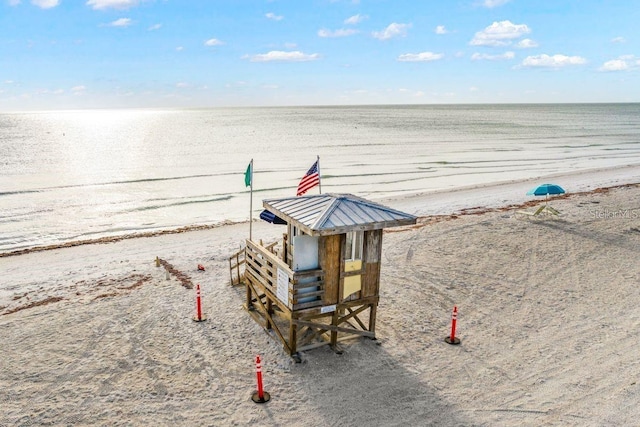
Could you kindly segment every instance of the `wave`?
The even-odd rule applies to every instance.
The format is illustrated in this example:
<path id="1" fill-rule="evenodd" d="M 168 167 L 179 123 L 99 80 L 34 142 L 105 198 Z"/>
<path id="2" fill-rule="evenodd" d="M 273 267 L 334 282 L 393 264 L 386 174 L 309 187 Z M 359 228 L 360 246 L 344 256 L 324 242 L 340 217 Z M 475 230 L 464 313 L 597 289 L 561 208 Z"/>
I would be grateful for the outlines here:
<path id="1" fill-rule="evenodd" d="M 227 196 L 207 199 L 197 200 L 193 200 L 185 201 L 163 204 L 142 206 L 129 210 L 129 212 L 135 212 L 153 210 L 166 208 L 170 207 L 188 205 L 195 204 L 199 204 L 223 201 L 229 200 L 235 196 L 229 195 Z"/>
<path id="2" fill-rule="evenodd" d="M 6 213 L 0 213 L 0 223 L 13 222 L 22 221 L 26 218 L 30 218 L 36 215 L 50 213 L 55 211 L 55 209 L 51 207 L 45 208 L 36 208 L 32 210 L 26 212 L 14 213 L 4 214 Z"/>
<path id="3" fill-rule="evenodd" d="M 413 171 L 397 171 L 383 172 L 373 173 L 351 174 L 342 174 L 338 175 L 324 174 L 322 175 L 322 179 L 339 179 L 343 178 L 364 177 L 376 177 L 391 176 L 401 174 L 405 175 L 420 174 L 430 171 L 434 171 L 434 168 L 423 168 Z"/>
<path id="4" fill-rule="evenodd" d="M 238 173 L 225 172 L 224 173 L 199 174 L 167 177 L 145 178 L 126 180 L 120 180 L 78 184 L 72 184 L 37 188 L 33 189 L 0 192 L 0 196 L 21 194 L 36 193 L 44 192 L 53 190 L 79 188 L 86 188 L 115 185 L 127 185 L 139 183 L 170 181 L 184 180 L 198 178 L 205 178 L 238 175 Z"/>
<path id="5" fill-rule="evenodd" d="M 32 189 L 30 190 L 22 190 L 10 191 L 0 192 L 0 196 L 6 196 L 23 194 L 38 193 L 42 191 L 43 190 L 36 189 Z"/>

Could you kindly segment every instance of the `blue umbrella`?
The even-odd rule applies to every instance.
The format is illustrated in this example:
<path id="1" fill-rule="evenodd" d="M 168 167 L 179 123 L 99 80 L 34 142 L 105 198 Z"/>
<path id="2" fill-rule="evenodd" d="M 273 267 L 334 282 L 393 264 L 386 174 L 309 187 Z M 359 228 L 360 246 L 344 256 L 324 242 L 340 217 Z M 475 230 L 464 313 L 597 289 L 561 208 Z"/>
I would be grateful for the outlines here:
<path id="1" fill-rule="evenodd" d="M 281 225 L 287 224 L 287 222 L 274 214 L 271 212 L 267 210 L 263 210 L 260 215 L 260 218 L 268 222 L 275 224 L 283 224 Z"/>
<path id="2" fill-rule="evenodd" d="M 566 193 L 564 189 L 558 185 L 554 184 L 542 184 L 531 190 L 526 195 L 545 196 L 562 194 Z"/>

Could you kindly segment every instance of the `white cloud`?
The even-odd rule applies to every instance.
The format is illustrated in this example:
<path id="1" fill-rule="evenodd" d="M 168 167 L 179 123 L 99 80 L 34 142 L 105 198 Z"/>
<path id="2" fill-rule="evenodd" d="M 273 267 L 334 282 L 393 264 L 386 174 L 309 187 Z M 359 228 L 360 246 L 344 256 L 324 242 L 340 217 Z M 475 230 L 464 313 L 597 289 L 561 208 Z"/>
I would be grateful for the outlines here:
<path id="1" fill-rule="evenodd" d="M 355 25 L 360 23 L 364 20 L 368 18 L 368 17 L 369 16 L 365 15 L 356 14 L 356 15 L 350 17 L 345 20 L 344 19 L 344 24 L 349 25 Z"/>
<path id="2" fill-rule="evenodd" d="M 182 46 L 177 46 L 175 50 L 179 52 L 184 50 L 184 47 Z"/>
<path id="3" fill-rule="evenodd" d="M 574 65 L 581 65 L 586 63 L 586 59 L 578 56 L 568 56 L 560 54 L 553 55 L 541 54 L 543 55 L 529 56 L 520 64 L 524 67 L 559 68 Z"/>
<path id="4" fill-rule="evenodd" d="M 115 27 L 127 27 L 131 25 L 132 24 L 132 20 L 128 18 L 120 18 L 108 24 L 108 26 Z"/>
<path id="5" fill-rule="evenodd" d="M 225 44 L 221 41 L 215 38 L 211 38 L 213 39 L 206 40 L 204 43 L 205 46 L 217 46 Z"/>
<path id="6" fill-rule="evenodd" d="M 100 10 L 112 8 L 115 9 L 127 9 L 138 5 L 139 0 L 87 0 L 86 5 L 90 6 L 95 10 Z"/>
<path id="7" fill-rule="evenodd" d="M 618 59 L 616 60 L 611 60 L 604 63 L 599 69 L 599 71 L 624 71 L 629 70 L 630 66 L 629 66 L 628 62 L 622 59 Z"/>
<path id="8" fill-rule="evenodd" d="M 406 24 L 392 23 L 381 31 L 372 33 L 373 37 L 380 40 L 387 40 L 396 37 L 402 37 L 406 36 L 408 30 L 411 26 L 411 24 Z"/>
<path id="9" fill-rule="evenodd" d="M 277 15 L 271 12 L 268 13 L 266 13 L 265 16 L 266 18 L 271 20 L 278 21 L 282 20 L 285 17 Z"/>
<path id="10" fill-rule="evenodd" d="M 188 83 L 184 82 L 178 82 L 176 85 L 177 88 L 187 88 L 191 86 Z"/>
<path id="11" fill-rule="evenodd" d="M 159 30 L 162 26 L 163 25 L 158 23 L 153 25 L 148 28 L 148 31 L 152 31 Z"/>
<path id="12" fill-rule="evenodd" d="M 55 7 L 59 5 L 59 0 L 31 0 L 32 4 L 43 9 L 49 9 Z"/>
<path id="13" fill-rule="evenodd" d="M 616 37 L 612 39 L 611 38 L 611 43 L 625 43 L 626 41 L 627 40 L 623 37 Z"/>
<path id="14" fill-rule="evenodd" d="M 509 2 L 511 0 L 484 0 L 482 4 L 483 4 L 483 6 L 488 8 L 492 8 L 496 7 L 501 6 Z"/>
<path id="15" fill-rule="evenodd" d="M 83 85 L 78 85 L 80 86 L 75 86 L 71 88 L 71 93 L 75 96 L 82 96 L 84 93 L 85 95 L 86 87 Z"/>
<path id="16" fill-rule="evenodd" d="M 622 55 L 616 59 L 605 62 L 598 70 L 600 71 L 609 72 L 621 71 L 636 70 L 640 68 L 640 59 L 637 59 L 635 55 Z"/>
<path id="17" fill-rule="evenodd" d="M 397 60 L 401 62 L 426 62 L 435 61 L 443 58 L 445 54 L 438 53 L 438 54 L 430 52 L 421 52 L 423 53 L 413 54 L 410 53 L 406 54 L 402 54 L 398 56 Z"/>
<path id="18" fill-rule="evenodd" d="M 514 24 L 507 20 L 504 21 L 494 22 L 482 31 L 476 33 L 470 44 L 476 46 L 504 46 L 510 44 L 513 39 L 519 38 L 526 34 L 532 32 L 526 24 Z"/>
<path id="19" fill-rule="evenodd" d="M 498 60 L 513 59 L 515 56 L 514 52 L 508 51 L 503 54 L 497 55 L 482 54 L 478 53 L 474 53 L 471 57 L 472 60 Z"/>
<path id="20" fill-rule="evenodd" d="M 447 31 L 444 25 L 438 25 L 434 30 L 436 34 L 443 35 L 448 33 L 448 29 Z"/>
<path id="21" fill-rule="evenodd" d="M 478 88 L 474 86 L 470 87 L 469 90 L 471 92 L 475 92 L 479 91 L 479 88 Z"/>
<path id="22" fill-rule="evenodd" d="M 353 29 L 340 29 L 334 30 L 320 29 L 317 33 L 319 37 L 325 38 L 329 38 L 344 37 L 353 35 L 358 33 L 358 31 Z"/>
<path id="23" fill-rule="evenodd" d="M 16 6 L 20 4 L 22 2 L 19 0 L 8 0 L 8 5 L 11 6 Z"/>
<path id="24" fill-rule="evenodd" d="M 64 93 L 64 90 L 62 89 L 52 89 L 54 90 L 48 89 L 39 89 L 34 92 L 39 95 L 45 94 L 48 95 L 48 94 L 59 95 Z"/>
<path id="25" fill-rule="evenodd" d="M 527 38 L 522 40 L 515 45 L 519 48 L 525 49 L 528 48 L 534 48 L 539 46 L 538 43 L 532 40 Z"/>
<path id="26" fill-rule="evenodd" d="M 319 59 L 319 54 L 316 53 L 312 54 L 305 54 L 299 51 L 291 51 L 287 52 L 283 51 L 271 51 L 264 54 L 258 54 L 251 56 L 246 55 L 244 58 L 248 58 L 252 62 L 271 62 L 275 61 L 286 62 L 300 62 L 313 61 Z"/>

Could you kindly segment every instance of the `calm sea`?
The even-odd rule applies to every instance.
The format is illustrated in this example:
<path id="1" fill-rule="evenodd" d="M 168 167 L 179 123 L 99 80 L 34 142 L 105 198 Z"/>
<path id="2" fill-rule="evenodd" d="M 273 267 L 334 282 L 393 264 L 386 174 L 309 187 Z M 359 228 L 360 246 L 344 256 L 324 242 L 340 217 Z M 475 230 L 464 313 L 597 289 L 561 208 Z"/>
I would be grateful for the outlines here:
<path id="1" fill-rule="evenodd" d="M 392 196 L 604 167 L 640 163 L 640 104 L 599 104 L 595 105 L 475 105 L 254 108 L 189 110 L 102 110 L 0 114 L 0 252 L 87 239 L 249 219 L 249 190 L 244 184 L 244 172 L 250 160 L 254 159 L 254 212 L 260 213 L 262 198 L 294 196 L 299 179 L 320 155 L 322 192 L 347 192 L 375 200 Z"/>

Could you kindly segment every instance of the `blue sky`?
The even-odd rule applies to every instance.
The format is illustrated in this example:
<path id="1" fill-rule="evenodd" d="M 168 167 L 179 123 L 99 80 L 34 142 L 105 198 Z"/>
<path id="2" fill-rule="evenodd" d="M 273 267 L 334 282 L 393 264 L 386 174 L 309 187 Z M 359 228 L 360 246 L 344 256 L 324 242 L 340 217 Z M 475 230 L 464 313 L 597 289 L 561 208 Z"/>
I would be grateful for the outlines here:
<path id="1" fill-rule="evenodd" d="M 640 8 L 636 0 L 207 0 L 0 0 L 0 111 L 93 108 L 146 108 L 296 105 L 576 102 L 640 102 Z"/>

